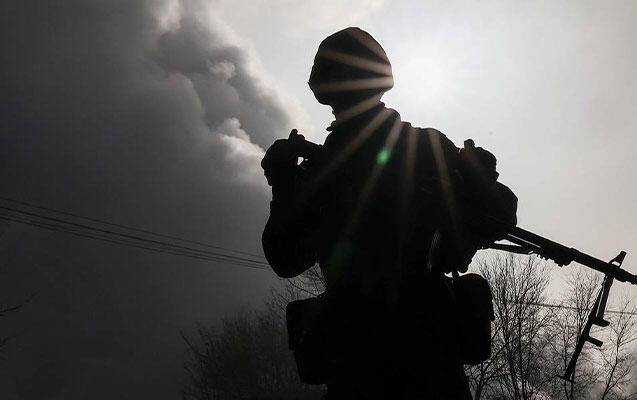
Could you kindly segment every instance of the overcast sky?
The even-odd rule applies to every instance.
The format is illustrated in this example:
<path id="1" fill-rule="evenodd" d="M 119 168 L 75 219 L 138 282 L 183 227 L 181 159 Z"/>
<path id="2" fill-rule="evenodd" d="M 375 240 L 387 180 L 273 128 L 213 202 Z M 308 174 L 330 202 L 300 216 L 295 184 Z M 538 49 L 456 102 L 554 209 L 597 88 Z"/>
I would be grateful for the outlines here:
<path id="1" fill-rule="evenodd" d="M 318 1 L 314 2 L 229 0 L 43 1 L 9 0 L 0 4 L 0 196 L 261 255 L 259 235 L 267 217 L 269 191 L 258 164 L 267 146 L 294 127 L 320 143 L 331 118 L 330 110 L 316 103 L 306 83 L 319 41 L 335 31 L 354 24 L 370 32 L 384 47 L 393 65 L 395 86 L 383 99 L 413 125 L 439 128 L 459 146 L 468 137 L 497 154 L 501 180 L 519 195 L 519 225 L 608 260 L 626 249 L 625 268 L 636 274 L 637 234 L 637 166 L 632 162 L 637 144 L 637 82 L 633 72 L 637 63 L 637 2 L 546 2 Z M 0 303 L 7 304 L 34 295 L 22 312 L 1 318 L 0 332 L 16 336 L 0 359 L 0 395 L 3 399 L 178 398 L 185 348 L 178 332 L 193 333 L 197 322 L 212 325 L 242 306 L 258 306 L 276 280 L 273 272 L 149 252 L 0 221 Z"/>

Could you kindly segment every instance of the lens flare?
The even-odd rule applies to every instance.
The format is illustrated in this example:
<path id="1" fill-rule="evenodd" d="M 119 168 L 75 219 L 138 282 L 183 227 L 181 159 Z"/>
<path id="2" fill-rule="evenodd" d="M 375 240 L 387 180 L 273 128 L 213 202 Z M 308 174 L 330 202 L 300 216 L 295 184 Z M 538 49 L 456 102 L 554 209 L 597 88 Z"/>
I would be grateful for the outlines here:
<path id="1" fill-rule="evenodd" d="M 386 164 L 390 157 L 391 152 L 386 148 L 384 148 L 380 150 L 377 156 L 377 163 L 382 165 Z"/>
<path id="2" fill-rule="evenodd" d="M 346 230 L 352 231 L 358 223 L 358 218 L 364 207 L 370 197 L 387 162 L 396 143 L 402 128 L 403 124 L 398 116 L 392 127 L 379 154 L 379 155 L 383 154 L 386 158 L 384 162 L 377 162 L 371 172 L 365 183 L 357 201 L 357 204 L 347 225 Z"/>
<path id="3" fill-rule="evenodd" d="M 313 86 L 313 90 L 316 92 L 325 93 L 342 92 L 375 89 L 390 89 L 393 85 L 393 78 L 389 76 L 387 77 L 369 78 L 323 83 L 318 83 Z"/>
<path id="4" fill-rule="evenodd" d="M 445 158 L 445 153 L 442 147 L 442 141 L 441 137 L 442 133 L 434 129 L 428 129 L 428 136 L 430 140 L 433 155 L 441 186 L 443 199 L 447 207 L 454 233 L 459 232 L 458 228 L 459 224 L 459 215 L 453 192 L 451 179 Z"/>

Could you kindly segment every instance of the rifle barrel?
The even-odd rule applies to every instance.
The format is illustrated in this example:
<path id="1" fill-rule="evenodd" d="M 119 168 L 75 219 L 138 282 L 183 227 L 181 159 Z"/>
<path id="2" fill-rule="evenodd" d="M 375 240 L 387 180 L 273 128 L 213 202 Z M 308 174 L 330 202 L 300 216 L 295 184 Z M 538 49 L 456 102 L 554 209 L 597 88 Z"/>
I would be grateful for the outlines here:
<path id="1" fill-rule="evenodd" d="M 584 253 L 574 248 L 570 248 L 546 238 L 516 226 L 506 237 L 506 239 L 529 249 L 533 252 L 539 255 L 553 260 L 560 265 L 565 265 L 573 261 L 610 276 L 622 282 L 628 282 L 637 286 L 637 275 L 632 274 L 621 268 L 621 260 L 618 265 L 613 263 L 616 259 L 610 262 L 604 261 Z"/>

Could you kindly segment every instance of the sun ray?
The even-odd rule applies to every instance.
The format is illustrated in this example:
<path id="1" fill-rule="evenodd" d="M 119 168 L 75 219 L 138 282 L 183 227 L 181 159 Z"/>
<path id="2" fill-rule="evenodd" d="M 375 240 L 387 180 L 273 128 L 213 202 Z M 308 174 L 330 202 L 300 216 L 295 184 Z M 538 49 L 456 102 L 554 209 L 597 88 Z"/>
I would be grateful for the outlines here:
<path id="1" fill-rule="evenodd" d="M 382 161 L 377 160 L 358 197 L 355 208 L 353 209 L 347 222 L 341 234 L 346 237 L 356 230 L 360 215 L 372 193 L 375 186 L 382 171 L 386 165 L 388 160 Z M 380 151 L 386 150 L 390 157 L 401 131 L 403 124 L 398 116 L 392 126 L 383 146 Z M 332 255 L 332 261 L 329 263 L 330 267 L 326 273 L 336 276 L 339 274 L 340 263 L 337 261 L 341 255 L 337 247 Z M 379 118 L 382 123 L 392 112 L 379 114 L 377 117 L 382 116 L 382 120 Z M 346 239 L 342 241 L 342 243 L 347 243 Z M 370 129 L 369 133 L 373 132 L 374 129 Z"/>
<path id="2" fill-rule="evenodd" d="M 413 191 L 414 172 L 416 161 L 417 133 L 414 127 L 408 124 L 406 134 L 406 148 L 404 160 L 404 173 L 402 174 L 401 191 L 400 218 L 401 234 L 404 230 L 404 227 L 407 223 L 407 214 Z"/>
<path id="3" fill-rule="evenodd" d="M 327 49 L 320 49 L 317 56 L 324 58 L 361 69 L 378 73 L 389 77 L 392 73 L 392 69 L 389 64 L 368 59 L 368 58 L 353 55 L 348 53 Z"/>
<path id="4" fill-rule="evenodd" d="M 396 143 L 402 128 L 402 121 L 398 117 L 392 126 L 383 146 L 378 154 L 388 154 L 387 159 L 381 160 L 377 156 L 377 161 L 365 183 L 357 201 L 357 205 L 353 211 L 347 226 L 348 231 L 354 229 L 357 223 L 358 218 L 374 189 L 380 175 L 386 165 Z"/>
<path id="5" fill-rule="evenodd" d="M 391 88 L 393 85 L 393 79 L 390 75 L 385 77 L 369 78 L 349 80 L 317 84 L 312 89 L 318 92 L 327 93 L 374 89 Z"/>
<path id="6" fill-rule="evenodd" d="M 452 181 L 445 158 L 445 154 L 442 145 L 441 133 L 431 128 L 428 132 L 435 163 L 442 191 L 442 196 L 448 211 L 454 235 L 460 232 L 458 230 L 459 222 L 459 216 L 455 201 L 452 185 Z"/>
<path id="7" fill-rule="evenodd" d="M 354 29 L 352 30 L 348 30 L 348 34 L 353 37 L 383 60 L 389 64 L 389 61 L 385 52 L 381 46 L 369 36 L 359 30 Z"/>
<path id="8" fill-rule="evenodd" d="M 340 112 L 335 115 L 335 121 L 336 125 L 342 124 L 350 119 L 363 113 L 378 105 L 379 103 L 379 95 L 374 95 L 360 101 L 347 109 Z"/>
<path id="9" fill-rule="evenodd" d="M 403 163 L 404 169 L 401 175 L 398 211 L 398 236 L 397 240 L 400 244 L 396 258 L 392 264 L 387 266 L 391 271 L 388 276 L 387 282 L 388 304 L 395 304 L 398 300 L 399 286 L 403 279 L 403 270 L 401 267 L 403 263 L 403 246 L 409 239 L 409 214 L 411 207 L 411 202 L 416 200 L 412 197 L 414 193 L 413 189 L 414 174 L 416 162 L 416 152 L 418 139 L 416 129 L 408 123 L 403 123 L 404 141 L 404 146 Z"/>
<path id="10" fill-rule="evenodd" d="M 320 176 L 321 177 L 329 175 L 342 165 L 363 143 L 367 141 L 370 136 L 392 113 L 389 109 L 382 109 L 379 113 L 374 116 L 359 132 L 352 135 L 352 140 L 335 155 L 330 163 L 325 167 Z"/>
<path id="11" fill-rule="evenodd" d="M 350 141 L 347 143 L 332 156 L 327 164 L 322 166 L 320 170 L 307 186 L 306 190 L 299 194 L 298 201 L 301 203 L 307 201 L 310 197 L 315 195 L 315 191 L 320 189 L 327 179 L 331 177 L 337 170 L 370 136 L 393 112 L 383 107 L 357 132 L 349 132 L 345 135 L 351 137 Z M 359 102 L 355 105 L 337 115 L 334 126 L 337 127 L 347 121 L 363 113 L 368 111 L 379 104 L 378 96 L 373 96 Z"/>

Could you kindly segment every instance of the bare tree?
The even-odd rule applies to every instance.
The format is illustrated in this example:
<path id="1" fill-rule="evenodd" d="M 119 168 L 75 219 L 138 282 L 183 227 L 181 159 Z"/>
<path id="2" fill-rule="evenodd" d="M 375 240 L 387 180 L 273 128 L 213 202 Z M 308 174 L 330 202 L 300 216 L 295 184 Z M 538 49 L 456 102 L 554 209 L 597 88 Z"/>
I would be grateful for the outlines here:
<path id="1" fill-rule="evenodd" d="M 620 310 L 609 317 L 611 323 L 609 327 L 610 333 L 607 338 L 607 342 L 603 348 L 599 350 L 599 365 L 602 387 L 599 399 L 620 399 L 637 398 L 637 394 L 626 394 L 627 390 L 632 382 L 630 373 L 636 362 L 634 356 L 630 353 L 631 346 L 637 339 L 637 333 L 635 327 L 637 323 L 635 316 L 637 309 L 630 300 L 624 300 Z"/>
<path id="2" fill-rule="evenodd" d="M 283 287 L 271 288 L 270 297 L 266 302 L 266 306 L 274 313 L 284 320 L 285 316 L 285 310 L 288 303 L 295 300 L 317 296 L 325 291 L 325 281 L 318 265 L 309 269 L 299 276 L 291 279 L 283 280 Z"/>
<path id="3" fill-rule="evenodd" d="M 585 346 L 578 360 L 574 380 L 570 382 L 558 378 L 565 370 L 570 360 L 578 338 L 583 329 L 600 287 L 601 281 L 600 275 L 582 268 L 573 268 L 566 279 L 565 292 L 560 300 L 549 300 L 546 292 L 549 276 L 548 267 L 535 257 L 504 256 L 496 255 L 478 262 L 478 271 L 490 282 L 494 296 L 495 321 L 492 326 L 493 346 L 492 358 L 479 365 L 466 369 L 474 392 L 475 399 L 573 399 L 598 398 L 618 399 L 637 398 L 628 392 L 631 381 L 630 372 L 635 364 L 635 357 L 630 353 L 631 347 L 637 340 L 635 308 L 632 302 L 624 300 L 618 313 L 608 313 L 611 326 L 591 333 L 603 339 L 605 343 L 601 350 L 590 345 Z"/>
<path id="4" fill-rule="evenodd" d="M 198 336 L 194 340 L 185 339 L 188 345 L 190 358 L 185 364 L 186 376 L 183 393 L 185 399 L 209 400 L 304 399 L 318 399 L 321 394 L 315 387 L 303 384 L 299 379 L 292 353 L 288 349 L 285 328 L 277 316 L 267 312 L 244 311 L 230 318 L 224 319 L 220 331 L 199 327 Z"/>
<path id="5" fill-rule="evenodd" d="M 548 299 L 547 290 L 551 267 L 536 257 L 494 255 L 477 263 L 477 270 L 490 282 L 494 297 L 495 320 L 492 326 L 493 357 L 479 365 L 467 368 L 475 399 L 598 399 L 637 399 L 637 395 L 628 393 L 635 360 L 630 347 L 637 341 L 635 307 L 632 302 L 624 301 L 618 313 L 609 313 L 610 328 L 592 333 L 606 341 L 601 349 L 586 345 L 578 360 L 574 383 L 557 378 L 564 372 L 593 305 L 601 280 L 596 274 L 580 268 L 574 268 L 566 280 L 565 291 L 560 300 Z M 287 346 L 285 323 L 285 307 L 289 301 L 317 295 L 325 289 L 320 269 L 315 267 L 299 277 L 285 282 L 280 288 L 273 289 L 264 311 L 246 311 L 223 321 L 220 331 L 200 328 L 194 340 L 187 339 L 190 357 L 186 364 L 187 378 L 183 394 L 186 399 L 307 399 L 320 397 L 322 392 L 300 382 L 292 355 Z"/>
<path id="6" fill-rule="evenodd" d="M 199 327 L 194 339 L 184 337 L 188 347 L 189 358 L 185 364 L 186 377 L 182 394 L 184 399 L 209 400 L 263 400 L 270 399 L 289 400 L 319 399 L 324 393 L 323 388 L 304 384 L 300 381 L 292 352 L 288 349 L 287 334 L 285 323 L 285 305 L 290 301 L 311 295 L 321 286 L 320 271 L 314 269 L 300 277 L 286 282 L 282 288 L 273 290 L 264 310 L 244 311 L 223 320 L 219 330 Z"/>
<path id="7" fill-rule="evenodd" d="M 546 266 L 535 257 L 504 256 L 497 254 L 491 258 L 480 261 L 477 270 L 490 282 L 493 293 L 496 320 L 493 327 L 493 350 L 491 359 L 480 365 L 467 369 L 477 399 L 482 397 L 516 399 L 539 399 L 546 395 L 547 386 L 552 378 L 546 373 L 547 349 L 550 339 L 547 332 L 552 316 L 551 311 L 541 307 L 545 302 L 549 276 Z"/>
<path id="8" fill-rule="evenodd" d="M 484 396 L 488 397 L 493 391 L 491 389 L 498 380 L 503 378 L 506 374 L 505 365 L 502 361 L 502 352 L 505 346 L 497 346 L 493 348 L 491 357 L 487 360 L 475 366 L 470 366 L 466 368 L 466 372 L 473 390 L 474 396 L 474 400 L 480 400 Z M 491 342 L 494 343 L 500 334 L 502 326 L 499 320 L 495 320 L 492 326 Z"/>
<path id="9" fill-rule="evenodd" d="M 637 338 L 635 314 L 635 308 L 631 300 L 625 300 L 620 303 L 619 311 L 615 310 L 606 313 L 606 318 L 610 323 L 609 327 L 593 329 L 591 335 L 604 340 L 603 347 L 598 348 L 591 345 L 585 345 L 578 359 L 572 381 L 562 381 L 562 393 L 554 398 L 574 399 L 589 398 L 617 398 L 626 399 L 635 397 L 628 394 L 630 379 L 630 372 L 636 362 L 630 351 L 630 346 Z M 602 279 L 600 275 L 582 268 L 574 268 L 567 279 L 567 291 L 556 312 L 552 330 L 553 342 L 553 352 L 557 361 L 554 365 L 558 366 L 563 373 L 571 357 L 577 341 L 583 329 L 601 286 Z"/>
<path id="10" fill-rule="evenodd" d="M 32 295 L 25 300 L 18 303 L 14 302 L 5 303 L 0 305 L 0 318 L 3 318 L 10 314 L 15 313 L 21 310 L 23 306 L 29 302 L 33 299 L 34 295 Z M 4 332 L 0 338 L 0 355 L 5 351 L 6 346 L 11 339 L 11 336 L 7 336 Z M 0 240 L 5 233 L 8 225 L 8 224 L 0 224 Z M 7 266 L 9 261 L 5 259 L 2 260 L 2 265 L 0 265 L 0 272 L 3 272 L 4 268 Z M 0 253 L 4 253 L 4 249 L 0 249 Z"/>
<path id="11" fill-rule="evenodd" d="M 552 361 L 549 365 L 553 368 L 555 376 L 563 375 L 571 358 L 578 339 L 584 328 L 590 311 L 594 304 L 597 291 L 601 283 L 601 279 L 599 275 L 587 269 L 574 267 L 566 278 L 566 289 L 561 299 L 553 308 L 553 319 L 549 334 L 552 338 L 550 345 Z M 590 393 L 598 378 L 598 371 L 595 364 L 594 355 L 590 346 L 585 346 L 580 353 L 572 381 L 556 379 L 551 392 L 552 398 L 569 400 L 589 397 Z"/>
<path id="12" fill-rule="evenodd" d="M 0 317 L 5 317 L 7 314 L 19 311 L 22 308 L 23 304 L 18 304 L 20 305 L 8 306 L 0 307 Z M 2 353 L 3 352 L 5 347 L 9 341 L 10 340 L 10 336 L 2 336 L 4 337 L 0 337 L 0 353 Z"/>

